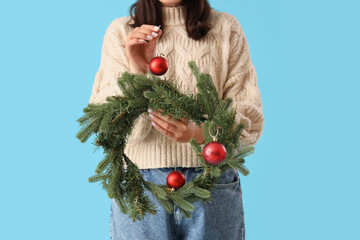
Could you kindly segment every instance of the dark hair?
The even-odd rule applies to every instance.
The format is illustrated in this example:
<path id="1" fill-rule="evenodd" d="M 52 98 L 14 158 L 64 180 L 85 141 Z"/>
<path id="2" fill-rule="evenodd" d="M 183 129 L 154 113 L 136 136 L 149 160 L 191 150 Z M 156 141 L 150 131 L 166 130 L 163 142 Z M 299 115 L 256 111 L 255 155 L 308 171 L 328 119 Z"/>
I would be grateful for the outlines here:
<path id="1" fill-rule="evenodd" d="M 211 9 L 208 0 L 182 0 L 182 4 L 185 8 L 185 24 L 187 33 L 189 37 L 198 40 L 205 36 L 209 31 L 211 26 L 208 21 Z M 133 3 L 130 7 L 129 11 L 131 18 L 127 24 L 133 28 L 139 27 L 143 24 L 156 25 L 156 26 L 160 25 L 163 33 L 165 29 L 162 19 L 162 13 L 161 9 L 162 3 L 158 0 L 137 0 L 137 2 Z M 135 7 L 135 17 L 132 13 Z M 130 24 L 130 20 L 134 20 L 132 24 Z"/>

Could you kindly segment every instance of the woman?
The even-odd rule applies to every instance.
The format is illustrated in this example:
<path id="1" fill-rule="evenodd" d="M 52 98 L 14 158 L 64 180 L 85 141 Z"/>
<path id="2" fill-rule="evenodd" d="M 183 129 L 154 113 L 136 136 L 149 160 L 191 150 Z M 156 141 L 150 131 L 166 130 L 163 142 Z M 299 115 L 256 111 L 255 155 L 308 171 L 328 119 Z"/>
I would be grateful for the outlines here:
<path id="1" fill-rule="evenodd" d="M 196 80 L 188 66 L 189 61 L 194 60 L 200 71 L 211 75 L 220 97 L 224 99 L 231 97 L 236 111 L 236 123 L 243 123 L 245 127 L 239 140 L 241 146 L 255 145 L 262 133 L 264 125 L 261 98 L 255 68 L 251 62 L 249 48 L 242 27 L 236 18 L 230 14 L 212 9 L 206 0 L 139 0 L 130 7 L 130 16 L 120 17 L 112 21 L 106 31 L 103 43 L 100 67 L 96 75 L 89 103 L 104 103 L 107 96 L 121 94 L 116 82 L 123 72 L 127 71 L 146 74 L 149 70 L 149 61 L 159 53 L 163 53 L 169 63 L 169 71 L 163 76 L 179 85 L 180 90 L 184 92 L 188 90 L 193 93 L 197 93 Z M 210 239 L 245 239 L 245 231 L 241 184 L 238 172 L 230 168 L 214 183 L 218 188 L 212 189 L 211 196 L 215 200 L 209 203 L 196 202 L 192 217 L 188 219 L 181 215 L 179 210 L 175 205 L 173 214 L 168 214 L 146 189 L 146 193 L 159 209 L 156 215 L 147 214 L 143 220 L 132 222 L 128 215 L 123 215 L 114 199 L 112 199 L 110 219 L 110 239 Z M 175 169 L 184 173 L 187 183 L 195 178 L 201 165 L 189 142 L 192 137 L 200 144 L 204 144 L 202 129 L 186 119 L 173 121 L 171 116 L 162 116 L 159 111 L 150 111 L 143 114 L 134 122 L 134 127 L 128 139 L 125 153 L 139 168 L 145 180 L 160 184 L 166 184 L 166 176 Z M 131 13 L 135 8 L 134 17 Z"/>

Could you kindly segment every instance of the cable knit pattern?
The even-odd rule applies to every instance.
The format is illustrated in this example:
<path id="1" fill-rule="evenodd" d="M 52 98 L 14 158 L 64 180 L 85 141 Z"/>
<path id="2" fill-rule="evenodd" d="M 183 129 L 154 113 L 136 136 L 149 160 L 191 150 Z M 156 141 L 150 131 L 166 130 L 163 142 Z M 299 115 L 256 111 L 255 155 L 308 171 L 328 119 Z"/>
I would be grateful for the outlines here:
<path id="1" fill-rule="evenodd" d="M 236 123 L 244 123 L 245 127 L 239 139 L 241 146 L 255 145 L 261 136 L 264 126 L 264 117 L 262 111 L 262 102 L 257 80 L 256 70 L 251 61 L 249 47 L 242 28 L 238 20 L 230 14 L 212 9 L 209 20 L 212 27 L 208 34 L 202 39 L 197 41 L 188 37 L 185 27 L 185 6 L 162 7 L 163 20 L 165 27 L 162 38 L 157 43 L 157 53 L 163 53 L 169 62 L 169 69 L 163 77 L 177 84 L 182 92 L 198 93 L 196 86 L 196 80 L 188 66 L 188 62 L 192 60 L 196 63 L 200 71 L 211 75 L 221 99 L 233 98 L 233 106 L 236 111 Z M 164 135 L 154 128 L 147 113 L 143 113 L 134 123 L 134 127 L 128 139 L 124 152 L 140 169 L 168 167 L 199 167 L 201 164 L 189 143 L 179 143 Z M 130 15 L 114 19 L 109 25 L 104 36 L 100 67 L 96 74 L 92 92 L 89 103 L 104 103 L 107 96 L 121 94 L 120 90 L 117 85 L 117 80 L 123 72 L 130 71 L 132 67 L 125 53 L 125 45 L 126 37 L 133 30 L 125 23 L 130 19 Z"/>

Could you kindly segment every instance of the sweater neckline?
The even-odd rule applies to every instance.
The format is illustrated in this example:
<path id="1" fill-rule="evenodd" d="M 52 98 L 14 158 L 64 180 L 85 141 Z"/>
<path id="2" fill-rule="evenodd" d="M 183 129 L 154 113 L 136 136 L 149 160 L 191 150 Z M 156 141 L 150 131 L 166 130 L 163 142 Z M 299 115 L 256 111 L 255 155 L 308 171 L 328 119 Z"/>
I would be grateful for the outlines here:
<path id="1" fill-rule="evenodd" d="M 161 7 L 163 24 L 166 25 L 180 25 L 184 23 L 185 23 L 185 6 L 183 5 L 178 5 L 180 6 L 170 7 L 165 7 L 163 6 Z"/>

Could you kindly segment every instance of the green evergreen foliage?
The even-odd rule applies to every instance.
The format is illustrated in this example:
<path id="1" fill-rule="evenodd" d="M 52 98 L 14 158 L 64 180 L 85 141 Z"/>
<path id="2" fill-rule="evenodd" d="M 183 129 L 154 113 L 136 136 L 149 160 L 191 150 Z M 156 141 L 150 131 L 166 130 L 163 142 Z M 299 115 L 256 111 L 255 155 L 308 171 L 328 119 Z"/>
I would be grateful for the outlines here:
<path id="1" fill-rule="evenodd" d="M 239 137 L 245 125 L 234 123 L 236 111 L 231 107 L 232 99 L 221 100 L 209 74 L 201 73 L 194 62 L 190 61 L 189 66 L 197 81 L 196 85 L 199 91 L 196 95 L 188 92 L 181 93 L 178 88 L 173 82 L 158 77 L 149 72 L 149 76 L 124 72 L 117 82 L 123 95 L 108 96 L 104 104 L 90 104 L 83 109 L 84 115 L 77 120 L 81 127 L 76 136 L 82 143 L 86 142 L 92 134 L 96 135 L 95 146 L 104 148 L 104 157 L 98 164 L 94 175 L 88 178 L 89 182 L 101 182 L 103 187 L 107 192 L 109 198 L 114 198 L 124 214 L 129 214 L 133 221 L 144 219 L 145 213 L 156 214 L 155 205 L 145 193 L 146 189 L 150 192 L 162 207 L 169 213 L 173 213 L 175 204 L 185 217 L 190 217 L 194 207 L 191 203 L 199 201 L 212 201 L 211 191 L 217 178 L 230 168 L 234 168 L 245 176 L 249 174 L 249 170 L 244 165 L 244 158 L 254 152 L 254 147 L 239 148 Z M 156 110 L 162 109 L 162 115 L 171 115 L 174 120 L 187 118 L 199 125 L 204 124 L 204 132 L 205 144 L 213 141 L 213 136 L 218 132 L 216 140 L 224 145 L 227 151 L 226 159 L 220 164 L 215 166 L 207 164 L 202 156 L 202 148 L 193 138 L 189 141 L 202 166 L 202 173 L 196 176 L 194 180 L 174 191 L 166 185 L 159 185 L 143 179 L 138 168 L 124 153 L 127 140 L 134 126 L 134 121 L 149 108 Z M 125 163 L 128 169 L 123 169 Z"/>

